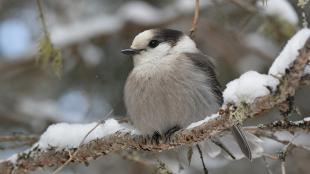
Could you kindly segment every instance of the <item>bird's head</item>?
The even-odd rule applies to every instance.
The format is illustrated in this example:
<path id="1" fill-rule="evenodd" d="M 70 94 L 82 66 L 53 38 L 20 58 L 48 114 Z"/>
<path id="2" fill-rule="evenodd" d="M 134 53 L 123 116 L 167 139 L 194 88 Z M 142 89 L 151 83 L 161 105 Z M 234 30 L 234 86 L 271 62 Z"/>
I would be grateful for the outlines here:
<path id="1" fill-rule="evenodd" d="M 155 61 L 160 59 L 168 55 L 177 55 L 183 53 L 193 53 L 198 52 L 195 44 L 193 40 L 189 37 L 181 32 L 181 31 L 169 29 L 151 29 L 142 32 L 137 35 L 134 39 L 130 48 L 122 50 L 122 53 L 133 56 L 135 66 L 142 64 L 149 61 Z"/>

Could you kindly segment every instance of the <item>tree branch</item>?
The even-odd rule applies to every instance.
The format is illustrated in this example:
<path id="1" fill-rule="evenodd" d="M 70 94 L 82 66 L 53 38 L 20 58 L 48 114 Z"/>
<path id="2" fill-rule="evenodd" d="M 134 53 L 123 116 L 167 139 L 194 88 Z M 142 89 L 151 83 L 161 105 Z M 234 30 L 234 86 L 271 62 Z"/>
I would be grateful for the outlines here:
<path id="1" fill-rule="evenodd" d="M 192 22 L 192 24 L 189 35 L 192 39 L 194 36 L 195 30 L 196 32 L 198 22 L 200 9 L 199 0 L 195 0 L 195 9 L 194 16 Z"/>
<path id="2" fill-rule="evenodd" d="M 132 150 L 138 150 L 158 152 L 175 148 L 184 145 L 192 145 L 203 140 L 219 135 L 230 129 L 234 124 L 234 117 L 242 115 L 243 120 L 259 114 L 280 104 L 287 99 L 287 97 L 295 95 L 295 91 L 298 87 L 306 64 L 310 55 L 310 37 L 307 41 L 289 70 L 283 76 L 275 94 L 259 97 L 252 104 L 236 106 L 224 106 L 219 110 L 220 116 L 215 119 L 210 120 L 190 129 L 184 129 L 177 132 L 173 135 L 169 141 L 165 142 L 159 142 L 159 144 L 153 144 L 149 138 L 143 138 L 137 135 L 131 135 L 130 133 L 120 132 L 115 133 L 100 139 L 94 140 L 80 146 L 78 149 L 74 148 L 59 151 L 52 147 L 43 151 L 39 147 L 35 147 L 28 151 L 18 154 L 15 160 L 7 160 L 0 163 L 0 174 L 22 173 L 26 173 L 34 170 L 40 167 L 44 167 L 59 166 L 66 162 L 71 157 L 70 154 L 76 153 L 74 157 L 72 157 L 72 162 L 85 162 L 110 153 L 131 149 Z M 287 124 L 278 123 L 263 127 L 260 129 L 284 129 L 296 127 L 301 130 L 309 131 L 309 121 L 308 119 L 299 124 Z"/>
<path id="3" fill-rule="evenodd" d="M 297 132 L 299 131 L 310 132 L 310 121 L 308 120 L 302 120 L 293 122 L 291 121 L 286 121 L 282 120 L 284 121 L 277 121 L 270 123 L 252 127 L 245 127 L 245 131 L 246 130 L 256 135 L 261 135 L 266 136 L 266 134 L 260 132 L 270 132 L 272 133 L 280 131 Z"/>

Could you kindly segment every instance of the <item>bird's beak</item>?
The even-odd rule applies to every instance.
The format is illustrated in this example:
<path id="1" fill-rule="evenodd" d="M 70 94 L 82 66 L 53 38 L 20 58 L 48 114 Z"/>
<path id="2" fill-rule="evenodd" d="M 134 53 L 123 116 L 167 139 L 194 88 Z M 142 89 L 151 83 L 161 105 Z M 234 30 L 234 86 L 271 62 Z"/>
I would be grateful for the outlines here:
<path id="1" fill-rule="evenodd" d="M 139 53 L 141 51 L 137 49 L 128 48 L 130 49 L 127 49 L 121 50 L 122 53 L 128 55 L 134 55 Z"/>

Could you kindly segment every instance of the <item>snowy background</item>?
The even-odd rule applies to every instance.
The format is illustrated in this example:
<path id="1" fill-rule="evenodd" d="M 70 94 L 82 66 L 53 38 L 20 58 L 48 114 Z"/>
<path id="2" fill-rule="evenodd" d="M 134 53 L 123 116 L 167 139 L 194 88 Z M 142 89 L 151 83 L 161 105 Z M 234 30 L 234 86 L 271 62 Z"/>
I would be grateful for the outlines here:
<path id="1" fill-rule="evenodd" d="M 190 29 L 193 12 L 194 0 L 159 1 L 155 0 L 135 1 L 115 0 L 111 1 L 95 0 L 44 0 L 44 10 L 52 41 L 56 46 L 62 50 L 62 57 L 64 61 L 64 72 L 60 80 L 54 74 L 35 65 L 34 60 L 36 56 L 38 43 L 43 31 L 38 16 L 37 7 L 34 0 L 21 1 L 17 0 L 0 0 L 0 135 L 17 134 L 42 134 L 49 125 L 60 122 L 77 123 L 75 129 L 79 129 L 79 123 L 88 123 L 91 128 L 95 121 L 113 118 L 123 118 L 126 114 L 122 98 L 125 80 L 132 67 L 132 60 L 126 56 L 121 54 L 120 50 L 129 46 L 134 36 L 142 30 L 157 27 L 164 27 L 176 29 L 186 32 Z M 260 1 L 251 0 L 238 4 L 233 1 L 217 1 L 201 0 L 201 14 L 195 39 L 199 48 L 205 53 L 215 58 L 220 82 L 224 90 L 228 81 L 232 91 L 226 92 L 227 98 L 226 102 L 236 102 L 245 90 L 256 88 L 255 83 L 268 84 L 273 83 L 264 74 L 272 74 L 283 73 L 283 64 L 269 69 L 274 59 L 281 56 L 290 61 L 285 55 L 296 55 L 287 48 L 287 54 L 279 55 L 280 50 L 284 47 L 286 43 L 302 26 L 301 11 L 295 0 L 268 0 L 266 6 Z M 112 154 L 91 162 L 88 167 L 81 165 L 71 165 L 63 170 L 62 173 L 109 173 L 152 173 L 153 169 L 139 163 L 123 158 L 124 154 Z M 246 160 L 231 161 L 220 158 L 213 159 L 206 157 L 208 167 L 211 173 L 221 174 L 230 173 L 250 173 L 254 174 L 267 173 L 263 159 L 257 159 L 252 163 Z M 295 165 L 288 168 L 288 173 L 307 173 L 310 169 L 308 164 L 310 160 L 309 152 L 299 149 L 294 149 L 288 159 L 288 165 Z M 295 100 L 302 117 L 295 113 L 290 119 L 297 120 L 310 116 L 309 100 L 310 96 L 310 87 L 304 87 L 298 91 Z M 30 147 L 18 147 L 0 142 L 0 160 Z M 254 125 L 273 121 L 281 118 L 279 113 L 274 110 L 257 119 L 250 120 L 245 124 Z M 183 173 L 202 173 L 199 156 L 195 155 L 190 169 L 185 166 Z M 178 168 L 174 152 L 169 152 L 161 154 L 165 162 L 173 167 Z M 274 152 L 280 149 L 280 145 L 269 141 L 265 142 L 268 150 Z M 277 174 L 280 170 L 279 163 L 273 161 L 270 166 Z M 237 87 L 242 80 L 251 85 L 242 88 Z M 141 154 L 141 158 L 152 159 L 152 154 Z M 305 11 L 308 17 L 310 16 L 310 5 L 308 4 Z M 113 114 L 108 118 L 103 117 L 113 109 Z M 299 164 L 289 163 L 297 159 Z M 268 90 L 261 93 L 256 95 L 268 94 Z M 251 97 L 246 97 L 251 103 Z M 74 135 L 74 129 L 69 133 Z M 232 97 L 231 92 L 237 95 Z"/>

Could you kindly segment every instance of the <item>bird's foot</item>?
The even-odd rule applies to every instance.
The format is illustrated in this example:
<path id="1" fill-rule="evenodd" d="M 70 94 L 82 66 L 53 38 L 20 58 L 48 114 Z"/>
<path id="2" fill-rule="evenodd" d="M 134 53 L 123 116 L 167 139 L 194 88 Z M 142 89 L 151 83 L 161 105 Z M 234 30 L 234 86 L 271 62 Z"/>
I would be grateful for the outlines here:
<path id="1" fill-rule="evenodd" d="M 181 127 L 179 126 L 176 126 L 172 127 L 173 128 L 167 130 L 163 135 L 161 134 L 159 133 L 161 132 L 156 131 L 152 134 L 151 139 L 151 143 L 153 144 L 157 144 L 157 145 L 159 144 L 161 140 L 165 140 L 163 141 L 166 142 L 170 141 L 172 135 L 177 131 L 181 129 Z"/>
<path id="2" fill-rule="evenodd" d="M 182 128 L 179 126 L 175 126 L 165 132 L 164 134 L 165 142 L 170 141 L 172 135 L 176 132 Z"/>
<path id="3" fill-rule="evenodd" d="M 162 139 L 162 135 L 157 131 L 155 131 L 152 136 L 151 139 L 151 143 L 154 144 L 154 143 L 158 145 L 161 139 Z"/>

